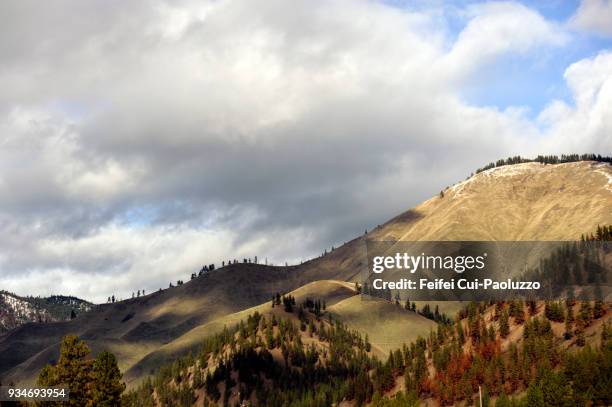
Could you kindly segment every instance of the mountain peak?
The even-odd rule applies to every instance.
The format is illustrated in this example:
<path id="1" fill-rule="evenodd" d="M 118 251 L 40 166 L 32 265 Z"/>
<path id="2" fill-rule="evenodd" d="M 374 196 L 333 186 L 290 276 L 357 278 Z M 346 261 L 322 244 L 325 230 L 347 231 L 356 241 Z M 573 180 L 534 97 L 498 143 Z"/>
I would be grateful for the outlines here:
<path id="1" fill-rule="evenodd" d="M 382 227 L 373 231 L 369 238 L 387 240 L 575 240 L 585 231 L 591 230 L 595 225 L 612 223 L 612 212 L 609 207 L 612 200 L 612 165 L 593 161 L 581 161 L 561 164 L 543 164 L 532 162 L 496 167 L 478 173 L 463 181 L 445 189 L 438 195 L 393 219 Z"/>
<path id="2" fill-rule="evenodd" d="M 0 333 L 10 330 L 26 323 L 35 322 L 50 322 L 68 320 L 74 315 L 90 310 L 93 304 L 75 297 L 56 295 L 44 298 L 38 297 L 22 297 L 6 291 L 0 291 Z"/>

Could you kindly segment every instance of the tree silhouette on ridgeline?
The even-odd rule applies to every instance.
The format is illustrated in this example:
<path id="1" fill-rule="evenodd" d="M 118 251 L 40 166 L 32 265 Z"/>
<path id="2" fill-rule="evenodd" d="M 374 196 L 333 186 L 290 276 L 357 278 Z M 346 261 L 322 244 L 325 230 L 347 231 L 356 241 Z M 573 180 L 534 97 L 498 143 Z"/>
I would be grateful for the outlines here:
<path id="1" fill-rule="evenodd" d="M 492 162 L 476 170 L 475 173 L 479 173 L 490 169 L 510 165 L 531 162 L 537 162 L 543 164 L 557 164 L 584 161 L 592 161 L 608 163 L 612 163 L 612 156 L 603 156 L 599 154 L 565 154 L 560 156 L 554 155 L 539 155 L 533 159 L 516 156 L 510 157 Z"/>

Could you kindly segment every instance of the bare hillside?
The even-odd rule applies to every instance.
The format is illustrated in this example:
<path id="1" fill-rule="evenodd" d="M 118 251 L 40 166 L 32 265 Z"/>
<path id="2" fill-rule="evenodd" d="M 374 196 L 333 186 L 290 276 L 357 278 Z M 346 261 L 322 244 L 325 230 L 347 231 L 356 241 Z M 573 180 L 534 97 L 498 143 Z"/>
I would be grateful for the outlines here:
<path id="1" fill-rule="evenodd" d="M 551 165 L 535 163 L 525 163 L 500 167 L 481 172 L 464 181 L 443 190 L 442 193 L 399 215 L 382 225 L 336 249 L 325 256 L 301 265 L 302 273 L 315 278 L 329 278 L 356 281 L 365 270 L 365 239 L 415 241 L 450 240 L 481 240 L 485 241 L 576 240 L 583 234 L 594 230 L 597 225 L 612 224 L 612 164 L 585 161 Z"/>
<path id="2" fill-rule="evenodd" d="M 612 223 L 612 168 L 609 164 L 592 162 L 576 162 L 564 164 L 548 165 L 536 163 L 526 163 L 495 168 L 480 173 L 443 191 L 443 196 L 436 196 L 395 218 L 372 233 L 371 238 L 395 240 L 509 240 L 576 240 L 581 234 L 594 229 L 596 225 Z"/>

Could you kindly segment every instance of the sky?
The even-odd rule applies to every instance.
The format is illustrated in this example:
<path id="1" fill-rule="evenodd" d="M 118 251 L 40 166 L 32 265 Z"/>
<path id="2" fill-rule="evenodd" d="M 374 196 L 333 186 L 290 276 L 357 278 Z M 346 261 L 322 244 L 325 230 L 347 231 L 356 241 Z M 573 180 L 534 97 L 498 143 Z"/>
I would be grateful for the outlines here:
<path id="1" fill-rule="evenodd" d="M 204 264 L 255 256 L 279 264 L 300 262 L 355 237 L 454 184 L 488 162 L 516 154 L 612 153 L 612 0 L 504 2 L 382 1 L 243 0 L 122 2 L 117 0 L 44 2 L 17 0 L 0 3 L 0 288 L 24 295 L 65 294 L 103 303 L 110 294 L 125 299 L 138 289 L 151 291 L 188 277 Z"/>

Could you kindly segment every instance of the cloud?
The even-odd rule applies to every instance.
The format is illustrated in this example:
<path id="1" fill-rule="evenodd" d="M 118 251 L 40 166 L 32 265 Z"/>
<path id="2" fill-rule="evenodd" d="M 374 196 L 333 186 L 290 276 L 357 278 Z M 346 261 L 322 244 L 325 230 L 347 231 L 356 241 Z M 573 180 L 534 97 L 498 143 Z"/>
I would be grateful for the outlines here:
<path id="1" fill-rule="evenodd" d="M 539 120 L 549 126 L 547 133 L 549 142 L 548 149 L 554 149 L 556 144 L 562 146 L 570 151 L 579 151 L 585 144 L 590 146 L 595 151 L 606 152 L 612 150 L 612 115 L 610 114 L 612 106 L 612 52 L 601 52 L 597 56 L 581 60 L 569 66 L 564 73 L 564 77 L 572 93 L 575 105 L 571 106 L 560 100 L 553 101 L 549 106 L 540 113 Z"/>
<path id="2" fill-rule="evenodd" d="M 535 11 L 521 4 L 512 2 L 492 2 L 470 6 L 464 14 L 469 20 L 466 26 L 461 32 L 447 57 L 447 65 L 454 67 L 458 75 L 469 73 L 477 67 L 481 67 L 496 60 L 499 56 L 511 53 L 520 55 L 547 46 L 560 46 L 567 42 L 568 37 L 558 25 L 547 20 Z"/>
<path id="3" fill-rule="evenodd" d="M 570 20 L 570 25 L 578 29 L 598 34 L 604 36 L 612 36 L 612 0 L 582 0 L 580 6 Z"/>
<path id="4" fill-rule="evenodd" d="M 436 9 L 407 10 L 369 1 L 273 1 L 262 3 L 236 1 L 132 3 L 110 8 L 107 1 L 81 6 L 68 2 L 40 3 L 28 2 L 0 3 L 0 13 L 6 21 L 0 41 L 0 87 L 0 218 L 0 286 L 24 294 L 67 293 L 103 302 L 111 293 L 124 297 L 138 289 L 153 290 L 188 276 L 202 264 L 254 255 L 279 263 L 306 258 L 345 241 L 433 195 L 490 160 L 508 155 L 540 153 L 547 146 L 609 151 L 612 143 L 606 135 L 609 106 L 607 68 L 595 59 L 582 62 L 600 67 L 567 69 L 566 80 L 575 93 L 576 106 L 555 102 L 535 121 L 528 118 L 520 107 L 505 109 L 467 104 L 461 95 L 464 82 L 482 74 L 500 58 L 515 55 L 536 60 L 543 49 L 564 46 L 567 34 L 530 8 L 514 3 L 491 3 L 467 8 L 462 16 L 465 26 L 455 38 Z M 589 136 L 576 142 L 569 136 L 577 125 L 589 127 Z"/>

